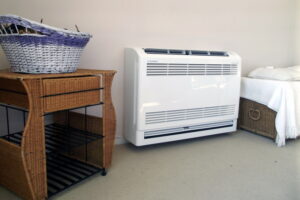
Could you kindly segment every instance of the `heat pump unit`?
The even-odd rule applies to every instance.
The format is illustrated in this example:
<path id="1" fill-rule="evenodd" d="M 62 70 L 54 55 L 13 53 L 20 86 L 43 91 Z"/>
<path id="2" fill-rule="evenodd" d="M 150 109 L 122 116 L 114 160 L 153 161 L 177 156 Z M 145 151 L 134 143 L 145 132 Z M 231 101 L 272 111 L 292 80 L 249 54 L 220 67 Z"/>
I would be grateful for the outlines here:
<path id="1" fill-rule="evenodd" d="M 137 146 L 180 140 L 236 131 L 239 104 L 240 88 L 241 59 L 236 53 L 219 51 L 178 50 L 166 49 L 134 48 L 127 48 L 125 51 L 125 81 L 124 108 L 125 138 L 129 141 Z"/>

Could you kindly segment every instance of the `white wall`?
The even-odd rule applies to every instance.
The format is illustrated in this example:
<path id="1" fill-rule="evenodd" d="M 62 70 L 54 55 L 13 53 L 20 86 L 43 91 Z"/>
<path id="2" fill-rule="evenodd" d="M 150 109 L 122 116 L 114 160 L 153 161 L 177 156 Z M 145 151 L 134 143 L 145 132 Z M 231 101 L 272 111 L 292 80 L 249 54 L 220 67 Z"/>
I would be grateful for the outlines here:
<path id="1" fill-rule="evenodd" d="M 117 134 L 120 139 L 122 134 L 123 92 L 123 49 L 130 46 L 196 49 L 230 50 L 238 52 L 243 57 L 243 75 L 254 68 L 267 65 L 286 66 L 293 64 L 294 40 L 295 10 L 295 0 L 228 0 L 224 1 L 210 0 L 114 0 L 107 1 L 101 0 L 28 0 L 24 1 L 14 0 L 1 0 L 0 14 L 12 13 L 39 21 L 42 16 L 45 23 L 59 27 L 71 28 L 74 24 L 78 25 L 81 31 L 89 32 L 94 35 L 87 47 L 82 57 L 81 64 L 82 68 L 109 69 L 114 69 L 118 70 L 113 87 L 113 96 L 117 114 Z M 0 51 L 0 67 L 9 66 L 1 50 Z"/>
<path id="2" fill-rule="evenodd" d="M 295 59 L 295 64 L 300 65 L 300 0 L 295 0 L 297 1 L 296 10 L 297 10 L 296 13 L 296 20 L 295 25 L 296 23 L 295 34 L 295 57 L 294 61 Z"/>

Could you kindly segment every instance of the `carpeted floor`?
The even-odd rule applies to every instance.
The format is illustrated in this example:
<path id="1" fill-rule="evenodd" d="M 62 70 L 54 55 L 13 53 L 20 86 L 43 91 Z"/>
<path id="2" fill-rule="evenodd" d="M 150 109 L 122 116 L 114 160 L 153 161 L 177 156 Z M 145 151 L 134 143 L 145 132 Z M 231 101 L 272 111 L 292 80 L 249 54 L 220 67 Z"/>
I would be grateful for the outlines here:
<path id="1" fill-rule="evenodd" d="M 72 188 L 53 197 L 54 200 L 81 200 L 85 199 L 96 200 L 218 200 L 300 200 L 300 139 L 289 141 L 285 147 L 278 148 L 272 140 L 243 131 L 238 131 L 237 133 L 227 134 L 170 143 L 137 148 L 129 144 L 115 146 L 113 165 L 106 177 L 97 175 Z M 15 195 L 3 188 L 0 188 L 0 199 L 7 200 L 18 199 Z"/>

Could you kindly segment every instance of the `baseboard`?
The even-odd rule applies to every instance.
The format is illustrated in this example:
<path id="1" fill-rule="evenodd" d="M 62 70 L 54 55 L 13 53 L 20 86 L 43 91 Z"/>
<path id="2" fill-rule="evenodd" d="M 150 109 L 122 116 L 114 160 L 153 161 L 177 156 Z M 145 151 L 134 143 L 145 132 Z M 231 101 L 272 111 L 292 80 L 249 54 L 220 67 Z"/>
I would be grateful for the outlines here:
<path id="1" fill-rule="evenodd" d="M 116 145 L 128 143 L 123 137 L 116 137 L 115 139 L 115 143 Z"/>

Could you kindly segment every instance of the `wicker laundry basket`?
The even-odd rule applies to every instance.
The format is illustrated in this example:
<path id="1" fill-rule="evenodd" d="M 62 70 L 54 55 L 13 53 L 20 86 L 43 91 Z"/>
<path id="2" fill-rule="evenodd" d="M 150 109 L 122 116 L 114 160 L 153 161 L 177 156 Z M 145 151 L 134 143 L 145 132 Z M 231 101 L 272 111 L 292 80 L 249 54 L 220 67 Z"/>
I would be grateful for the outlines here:
<path id="1" fill-rule="evenodd" d="M 16 16 L 12 15 L 0 16 L 0 43 L 10 63 L 12 72 L 39 74 L 46 73 L 68 73 L 76 71 L 79 64 L 80 57 L 84 47 L 85 47 L 92 35 L 89 34 L 60 29 L 49 26 Z"/>
<path id="2" fill-rule="evenodd" d="M 274 139 L 276 138 L 277 134 L 275 126 L 275 121 L 276 115 L 277 113 L 266 106 L 264 105 L 248 99 L 242 98 L 240 100 L 239 116 L 238 123 L 239 128 L 241 128 L 255 133 L 264 136 Z"/>

